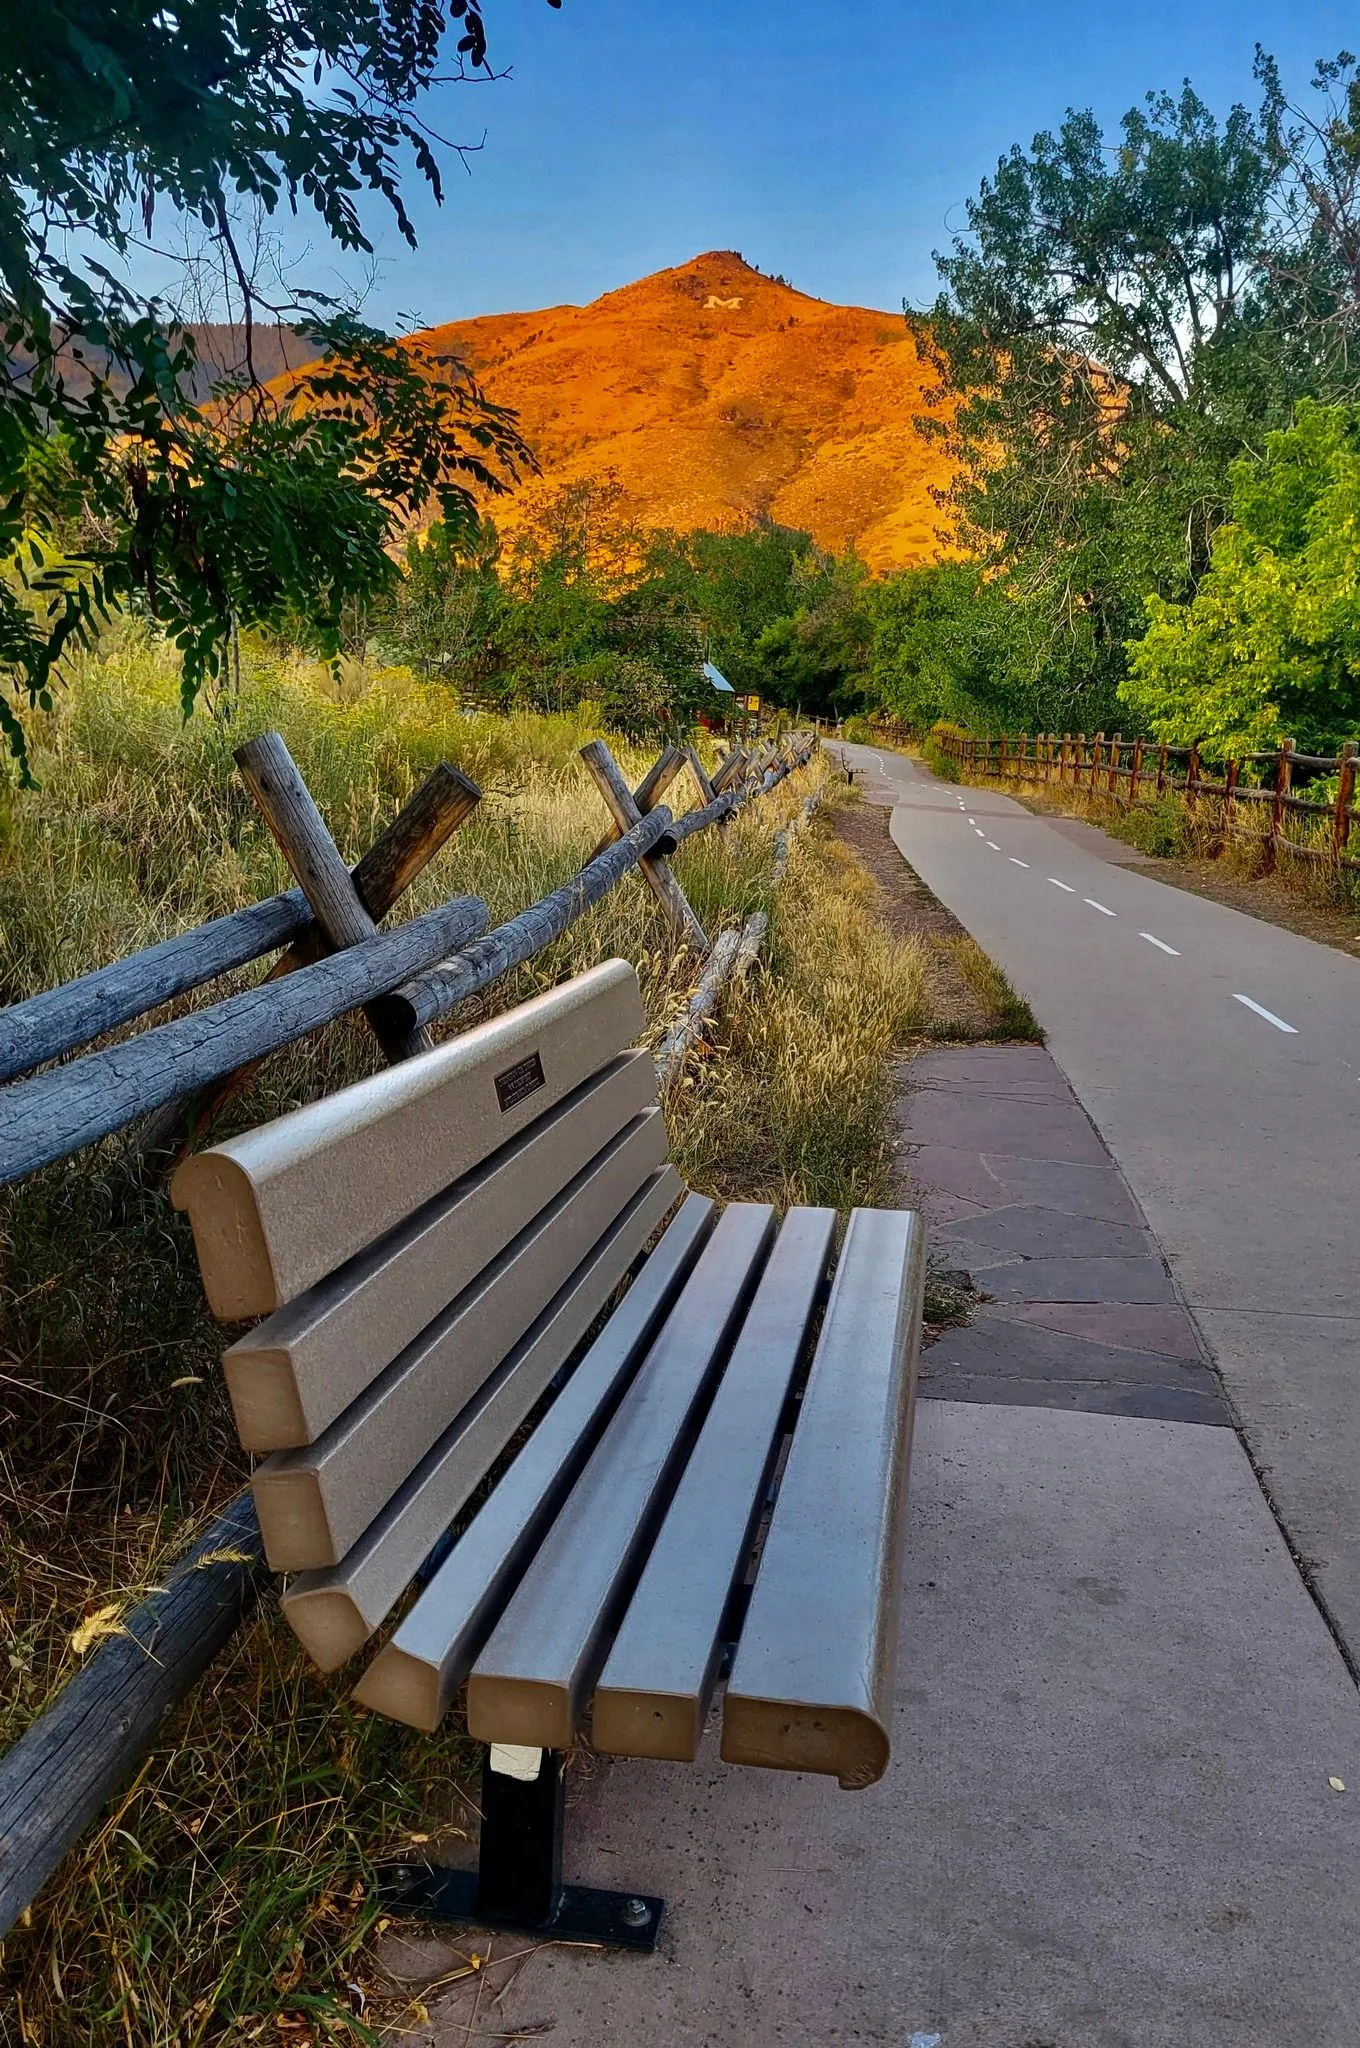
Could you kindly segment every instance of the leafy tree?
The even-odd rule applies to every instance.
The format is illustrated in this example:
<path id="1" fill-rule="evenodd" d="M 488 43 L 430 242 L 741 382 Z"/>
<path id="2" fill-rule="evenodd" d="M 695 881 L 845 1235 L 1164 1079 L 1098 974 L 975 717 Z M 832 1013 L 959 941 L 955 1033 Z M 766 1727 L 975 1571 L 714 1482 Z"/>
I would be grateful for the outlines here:
<path id="1" fill-rule="evenodd" d="M 486 520 L 469 536 L 437 526 L 407 547 L 407 578 L 379 624 L 382 635 L 405 660 L 486 701 L 558 710 L 586 699 L 598 703 L 612 724 L 640 735 L 690 726 L 698 706 L 710 693 L 701 673 L 702 646 L 694 617 L 653 563 L 647 537 L 637 528 L 616 479 L 576 481 L 551 491 L 505 543 Z"/>
<path id="2" fill-rule="evenodd" d="M 866 573 L 856 557 L 834 557 L 817 550 L 800 560 L 793 581 L 794 611 L 765 630 L 754 648 L 761 694 L 780 707 L 825 716 L 839 716 L 863 708 L 865 676 L 872 634 Z"/>
<path id="3" fill-rule="evenodd" d="M 385 606 L 377 608 L 372 621 L 380 638 L 391 643 L 404 658 L 425 673 L 473 693 L 484 687 L 500 665 L 500 651 L 512 599 L 499 573 L 501 541 L 490 519 L 466 527 L 435 521 L 424 535 L 414 535 L 406 548 L 405 570 Z"/>
<path id="4" fill-rule="evenodd" d="M 954 428 L 967 470 L 959 504 L 967 538 L 995 565 L 1020 570 L 1048 604 L 1058 633 L 1089 619 L 1097 644 L 1118 647 L 1140 586 L 1194 577 L 1219 514 L 1224 452 L 1240 450 L 1244 422 L 1258 401 L 1260 251 L 1276 169 L 1260 121 L 1237 106 L 1221 126 L 1188 85 L 1177 100 L 1160 94 L 1126 114 L 1113 147 L 1090 112 L 1068 114 L 1058 134 L 1039 134 L 1028 153 L 1014 147 L 968 207 L 968 234 L 937 262 L 947 288 L 931 314 L 932 333 L 964 398 Z"/>
<path id="5" fill-rule="evenodd" d="M 1130 670 L 1120 694 L 1160 739 L 1180 745 L 1197 740 L 1219 755 L 1241 755 L 1292 735 L 1308 751 L 1330 752 L 1360 728 L 1360 405 L 1326 406 L 1303 400 L 1292 428 L 1269 435 L 1263 461 L 1241 460 L 1232 467 L 1232 518 L 1214 537 L 1212 563 L 1190 603 L 1177 606 L 1150 595 L 1148 631 L 1130 650 Z"/>
<path id="6" fill-rule="evenodd" d="M 1355 343 L 1360 330 L 1360 70 L 1349 51 L 1316 64 L 1312 80 L 1313 101 L 1302 106 L 1289 102 L 1275 61 L 1258 48 L 1256 70 L 1264 88 L 1263 124 L 1279 172 L 1272 221 L 1263 257 L 1277 328 L 1298 338 L 1315 369 L 1314 384 L 1325 395 L 1354 391 Z"/>
<path id="7" fill-rule="evenodd" d="M 701 657 L 711 659 L 739 692 L 769 691 L 769 676 L 757 649 L 763 633 L 794 613 L 806 599 L 808 564 L 821 558 L 809 534 L 765 520 L 731 532 L 657 533 L 647 542 L 644 578 L 655 600 L 690 618 L 701 643 Z"/>
<path id="8" fill-rule="evenodd" d="M 1062 731 L 1083 724 L 1096 728 L 1111 724 L 1117 701 L 1112 692 L 1098 693 L 1092 686 L 1092 648 L 1080 631 L 1071 642 L 1054 641 L 1041 610 L 1026 603 L 1012 579 L 983 572 L 975 562 L 948 562 L 909 570 L 875 584 L 872 593 L 873 638 L 868 675 L 869 692 L 884 709 L 919 731 L 942 719 L 968 727 Z"/>
<path id="9" fill-rule="evenodd" d="M 391 586 L 390 539 L 433 505 L 450 526 L 471 523 L 470 483 L 493 488 L 526 454 L 510 421 L 448 360 L 418 360 L 317 293 L 295 292 L 288 307 L 268 306 L 242 252 L 241 210 L 312 209 L 326 235 L 344 251 L 370 250 L 360 202 L 369 194 L 388 207 L 408 243 L 415 237 L 401 189 L 408 168 L 441 198 L 440 165 L 417 104 L 439 73 L 450 18 L 456 30 L 455 75 L 489 75 L 486 35 L 478 0 L 188 0 L 170 9 L 86 0 L 76 9 L 36 0 L 10 12 L 0 64 L 0 550 L 11 572 L 0 584 L 0 726 L 22 762 L 21 703 L 47 705 L 56 663 L 112 607 L 138 603 L 164 622 L 183 653 L 186 705 L 220 668 L 234 627 L 304 617 L 324 650 L 335 651 L 343 605 Z M 194 340 L 172 313 L 133 288 L 129 266 L 150 242 L 157 214 L 196 229 L 229 280 L 244 339 L 241 375 L 221 406 L 195 407 L 182 394 L 193 373 Z M 258 320 L 295 312 L 326 358 L 279 399 L 261 387 L 251 349 Z"/>
<path id="10" fill-rule="evenodd" d="M 980 606 L 987 602 L 989 588 L 979 569 L 972 563 L 948 563 L 907 570 L 883 580 L 872 593 L 872 638 L 868 673 L 871 692 L 882 708 L 914 730 L 925 730 L 941 719 L 966 721 L 982 708 L 990 672 L 978 664 L 975 626 Z"/>
<path id="11" fill-rule="evenodd" d="M 1011 151 L 968 207 L 968 230 L 938 262 L 946 290 L 919 331 L 962 397 L 950 431 L 963 469 L 953 506 L 964 541 L 1014 598 L 1015 671 L 1075 720 L 1109 704 L 1126 668 L 1125 643 L 1142 629 L 1144 595 L 1188 599 L 1209 564 L 1213 533 L 1227 514 L 1230 464 L 1287 423 L 1300 396 L 1344 397 L 1356 388 L 1357 168 L 1354 61 L 1344 55 L 1317 75 L 1331 110 L 1310 127 L 1287 106 L 1271 60 L 1258 57 L 1263 104 L 1216 119 L 1187 83 L 1178 97 L 1156 93 L 1126 115 L 1111 141 L 1090 113 L 1069 113 L 1058 132 Z"/>

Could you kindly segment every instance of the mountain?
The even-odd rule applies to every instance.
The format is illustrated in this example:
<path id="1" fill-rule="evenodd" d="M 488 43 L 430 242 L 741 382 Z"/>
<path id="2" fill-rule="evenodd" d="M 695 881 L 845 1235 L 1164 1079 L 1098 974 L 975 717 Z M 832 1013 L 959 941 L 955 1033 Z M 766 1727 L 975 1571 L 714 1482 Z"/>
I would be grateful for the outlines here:
<path id="1" fill-rule="evenodd" d="M 829 304 L 762 274 L 733 252 L 714 251 L 578 306 L 484 317 L 427 329 L 409 338 L 418 349 L 456 353 L 475 370 L 491 398 L 514 409 L 544 474 L 491 508 L 497 525 L 509 531 L 543 493 L 566 482 L 614 473 L 636 515 L 651 527 L 728 528 L 762 516 L 808 531 L 828 549 L 855 547 L 875 570 L 901 567 L 938 558 L 945 517 L 930 493 L 950 483 L 951 466 L 939 443 L 923 437 L 913 419 L 941 412 L 932 369 L 921 358 L 900 314 Z"/>
<path id="2" fill-rule="evenodd" d="M 230 323 L 186 323 L 197 345 L 194 373 L 180 383 L 185 396 L 197 404 L 207 401 L 215 385 L 245 372 L 246 360 L 244 328 Z M 321 351 L 291 326 L 263 322 L 254 330 L 251 352 L 256 374 L 264 381 L 276 379 L 317 359 Z M 104 371 L 109 361 L 106 352 L 91 342 L 81 341 L 78 354 L 68 345 L 59 352 L 58 364 L 71 390 L 82 395 L 91 387 L 90 368 Z M 131 379 L 116 368 L 110 380 L 116 392 L 126 392 Z M 11 358 L 17 368 L 26 368 L 32 360 L 19 351 Z"/>

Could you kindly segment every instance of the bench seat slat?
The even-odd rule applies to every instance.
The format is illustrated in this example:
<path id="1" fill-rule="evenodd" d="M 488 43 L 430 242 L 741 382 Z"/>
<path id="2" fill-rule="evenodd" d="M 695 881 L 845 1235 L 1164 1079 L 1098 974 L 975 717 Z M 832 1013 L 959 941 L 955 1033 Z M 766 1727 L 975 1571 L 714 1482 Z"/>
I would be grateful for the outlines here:
<path id="1" fill-rule="evenodd" d="M 662 1112 L 654 1106 L 639 1116 L 517 1236 L 506 1250 L 309 1448 L 275 1453 L 257 1469 L 252 1482 L 267 1558 L 273 1570 L 299 1570 L 337 1565 L 490 1372 L 497 1367 L 607 1227 L 666 1156 L 667 1138 Z"/>
<path id="2" fill-rule="evenodd" d="M 468 1686 L 468 1730 L 479 1739 L 564 1750 L 571 1742 L 619 1613 L 691 1444 L 697 1411 L 745 1314 L 773 1236 L 773 1211 L 765 1205 L 733 1204 L 725 1211 L 685 1291 L 475 1664 Z"/>
<path id="3" fill-rule="evenodd" d="M 171 1199 L 189 1212 L 205 1290 L 215 1315 L 229 1321 L 270 1313 L 362 1250 L 526 1127 L 644 1033 L 647 1024 L 635 973 L 625 962 L 614 959 L 411 1060 L 185 1160 L 174 1176 Z"/>
<path id="4" fill-rule="evenodd" d="M 268 1318 L 225 1352 L 223 1362 L 241 1444 L 253 1453 L 301 1447 L 311 1443 L 505 1246 L 529 1216 L 548 1202 L 635 1116 L 656 1098 L 651 1057 L 641 1051 L 625 1053 L 574 1091 L 563 1103 L 362 1253 Z"/>
<path id="5" fill-rule="evenodd" d="M 805 1353 L 814 1313 L 821 1297 L 836 1226 L 834 1210 L 801 1208 L 787 1216 L 722 1380 L 597 1684 L 592 1709 L 592 1740 L 605 1752 L 687 1761 L 696 1759 L 721 1655 L 720 1629 L 727 1600 L 754 1536 L 792 1378 Z"/>
<path id="6" fill-rule="evenodd" d="M 924 1265 L 924 1230 L 912 1213 L 860 1210 L 852 1215 L 724 1702 L 721 1754 L 729 1762 L 831 1774 L 848 1790 L 875 1782 L 887 1765 L 899 1600 L 900 1526 L 906 1491 Z"/>
<path id="7" fill-rule="evenodd" d="M 445 1716 L 541 1535 L 580 1472 L 621 1389 L 656 1336 L 690 1274 L 714 1225 L 714 1203 L 691 1194 L 542 1420 L 362 1678 L 353 1695 L 360 1704 L 431 1733 Z"/>
<path id="8" fill-rule="evenodd" d="M 684 1188 L 673 1167 L 658 1169 L 574 1272 L 496 1373 L 485 1383 L 339 1565 L 329 1570 L 298 1574 L 282 1597 L 284 1615 L 321 1670 L 332 1670 L 362 1647 L 390 1610 L 630 1268 Z"/>

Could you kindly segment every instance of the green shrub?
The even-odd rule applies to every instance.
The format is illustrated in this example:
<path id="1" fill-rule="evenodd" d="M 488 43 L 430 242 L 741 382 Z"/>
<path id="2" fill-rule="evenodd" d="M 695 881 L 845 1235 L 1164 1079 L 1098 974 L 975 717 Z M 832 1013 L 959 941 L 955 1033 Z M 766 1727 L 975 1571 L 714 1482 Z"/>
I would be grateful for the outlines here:
<path id="1" fill-rule="evenodd" d="M 1173 794 L 1167 794 L 1150 803 L 1132 808 L 1118 815 L 1111 823 L 1115 835 L 1147 854 L 1161 858 L 1183 857 L 1193 851 L 1193 826 L 1182 798 Z"/>
<path id="2" fill-rule="evenodd" d="M 943 743 L 947 738 L 964 737 L 961 728 L 939 720 L 927 734 L 922 743 L 921 753 L 926 766 L 941 780 L 953 783 L 959 782 L 961 778 L 957 763 L 944 749 Z"/>

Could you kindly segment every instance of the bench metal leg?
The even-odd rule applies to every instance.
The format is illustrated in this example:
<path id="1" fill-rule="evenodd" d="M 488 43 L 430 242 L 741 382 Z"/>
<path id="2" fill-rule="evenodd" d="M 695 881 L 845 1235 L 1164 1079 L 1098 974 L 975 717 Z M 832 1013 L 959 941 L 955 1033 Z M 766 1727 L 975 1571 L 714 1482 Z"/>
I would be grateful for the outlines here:
<path id="1" fill-rule="evenodd" d="M 495 1747 L 487 1749 L 483 1762 L 479 1864 L 475 1871 L 411 1863 L 385 1866 L 379 1875 L 382 1904 L 395 1914 L 509 1930 L 556 1940 L 577 1941 L 646 1952 L 656 1950 L 665 1901 L 655 1897 L 563 1884 L 561 1875 L 565 1801 L 561 1752 Z"/>

